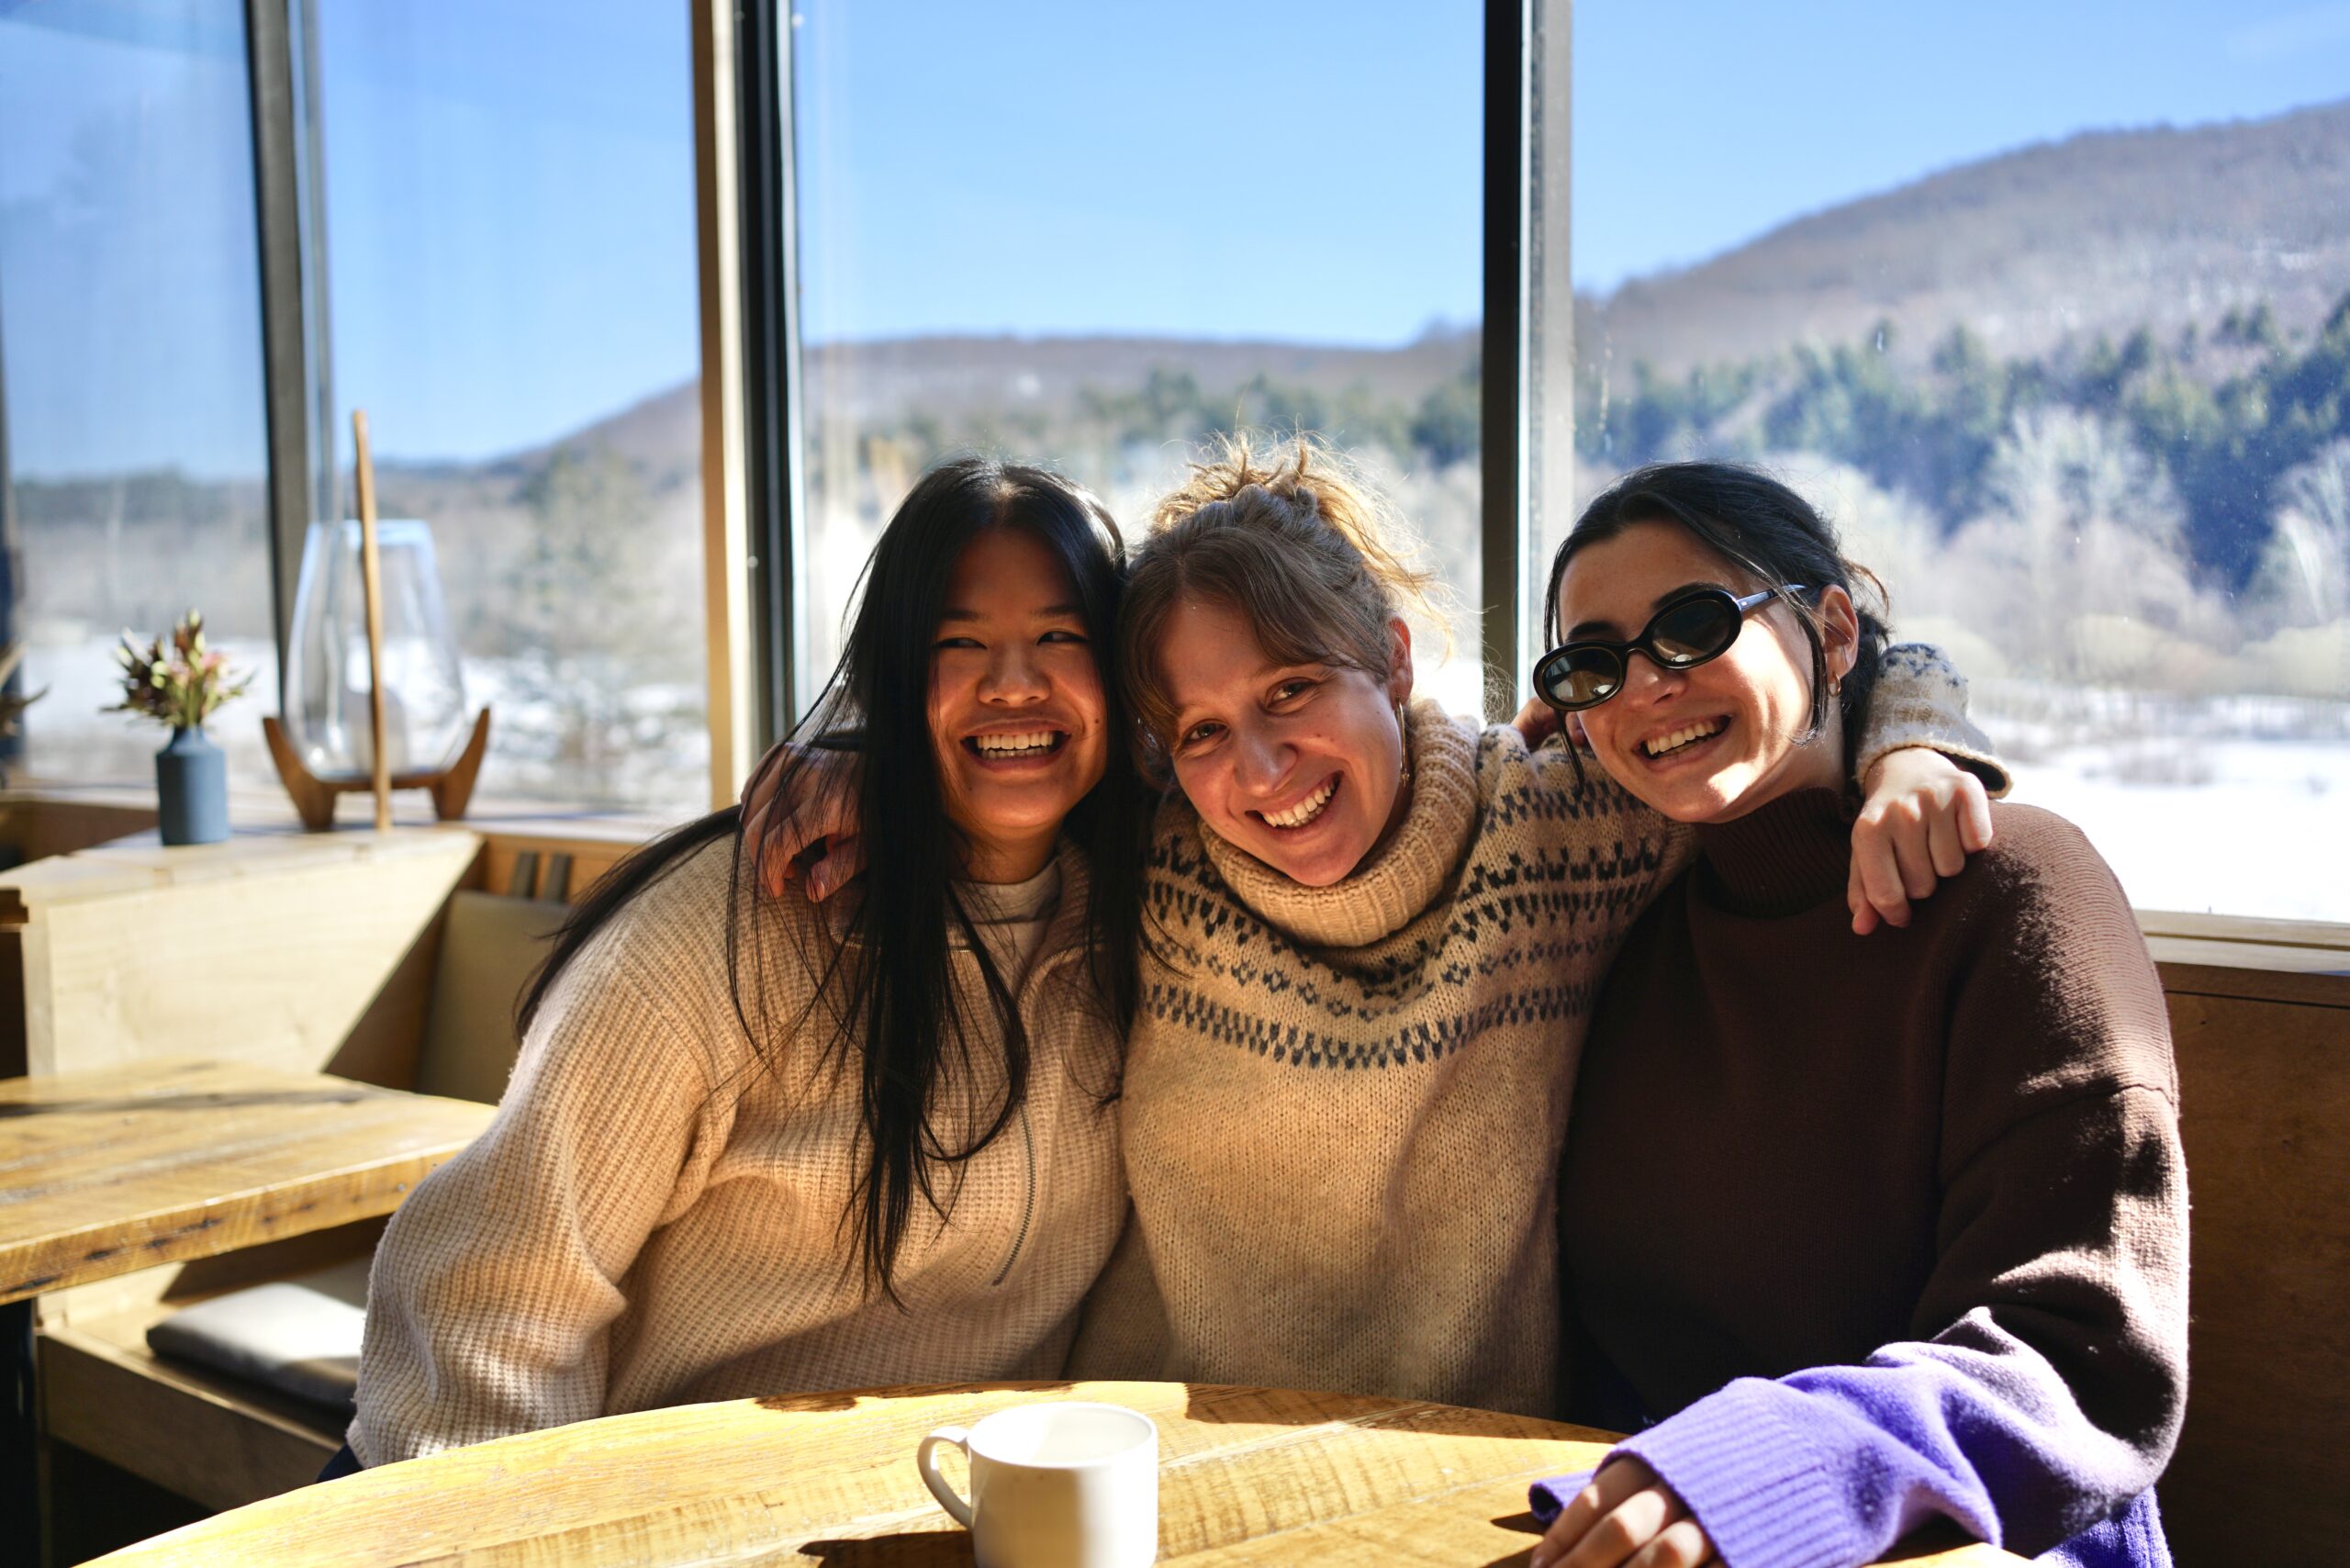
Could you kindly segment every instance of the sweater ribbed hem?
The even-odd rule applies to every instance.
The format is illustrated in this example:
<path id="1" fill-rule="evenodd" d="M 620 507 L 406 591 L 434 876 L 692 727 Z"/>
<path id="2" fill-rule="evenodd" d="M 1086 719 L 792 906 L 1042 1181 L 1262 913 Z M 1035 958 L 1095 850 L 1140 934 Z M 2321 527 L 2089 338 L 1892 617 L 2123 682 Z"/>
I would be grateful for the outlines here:
<path id="1" fill-rule="evenodd" d="M 1621 1445 L 1614 1452 L 1639 1458 L 1683 1499 L 1714 1544 L 1726 1568 L 1846 1568 L 1877 1556 L 1874 1542 L 1863 1538 L 1828 1456 L 1818 1452 L 1803 1428 L 1782 1417 L 1777 1406 L 1788 1393 L 1768 1381 L 1741 1378 Z"/>

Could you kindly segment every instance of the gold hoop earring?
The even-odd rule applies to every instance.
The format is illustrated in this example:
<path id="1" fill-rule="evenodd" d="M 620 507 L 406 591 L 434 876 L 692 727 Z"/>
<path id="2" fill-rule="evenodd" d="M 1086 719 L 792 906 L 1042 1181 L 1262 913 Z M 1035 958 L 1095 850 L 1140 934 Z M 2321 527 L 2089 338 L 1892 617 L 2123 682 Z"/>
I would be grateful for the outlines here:
<path id="1" fill-rule="evenodd" d="M 1409 787 L 1412 778 L 1412 769 L 1409 747 L 1408 720 L 1404 703 L 1398 701 L 1395 708 L 1399 736 L 1399 762 L 1398 787 L 1399 790 Z"/>

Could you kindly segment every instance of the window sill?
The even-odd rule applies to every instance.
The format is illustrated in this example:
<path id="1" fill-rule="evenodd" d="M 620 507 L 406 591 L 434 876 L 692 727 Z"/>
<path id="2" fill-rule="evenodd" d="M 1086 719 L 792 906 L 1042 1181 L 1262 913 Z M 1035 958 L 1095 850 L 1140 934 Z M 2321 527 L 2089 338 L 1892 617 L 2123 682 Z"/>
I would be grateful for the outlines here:
<path id="1" fill-rule="evenodd" d="M 2140 911 L 2139 924 L 2169 991 L 2350 1008 L 2350 925 L 2331 923 L 2267 921 L 2255 918 Z"/>
<path id="2" fill-rule="evenodd" d="M 2141 910 L 2139 924 L 2170 988 L 2248 995 L 2252 976 L 2271 977 L 2255 989 L 2265 998 L 2350 1007 L 2350 924 Z M 460 824 L 520 849 L 557 849 L 581 842 L 632 848 L 686 818 L 541 801 L 477 800 Z M 10 818 L 50 812 L 90 815 L 102 824 L 70 848 L 134 834 L 151 840 L 154 794 L 133 786 L 27 778 L 0 792 L 0 836 L 9 836 Z M 237 834 L 299 835 L 303 831 L 287 797 L 274 790 L 231 790 L 230 816 Z M 434 821 L 424 794 L 403 790 L 393 797 L 396 826 L 431 826 Z M 336 833 L 364 832 L 369 823 L 365 796 L 345 804 Z"/>
<path id="3" fill-rule="evenodd" d="M 500 835 L 582 839 L 628 846 L 641 843 L 700 812 L 672 814 L 590 804 L 509 800 L 476 795 L 457 824 Z M 0 792 L 0 825 L 11 816 L 53 810 L 151 819 L 155 810 L 155 791 L 127 784 L 81 783 L 21 776 Z M 229 816 L 236 834 L 299 834 L 305 832 L 289 798 L 281 790 L 230 785 Z M 432 826 L 436 821 L 425 792 L 410 789 L 392 793 L 394 826 Z M 373 826 L 370 799 L 363 792 L 341 801 L 332 833 L 365 832 Z"/>

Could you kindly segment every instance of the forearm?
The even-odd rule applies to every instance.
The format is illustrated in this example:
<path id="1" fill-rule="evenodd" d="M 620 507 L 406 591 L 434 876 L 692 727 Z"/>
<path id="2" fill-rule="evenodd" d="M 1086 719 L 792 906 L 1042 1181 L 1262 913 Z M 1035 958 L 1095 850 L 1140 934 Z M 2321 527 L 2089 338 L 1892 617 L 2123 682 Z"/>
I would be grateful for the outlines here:
<path id="1" fill-rule="evenodd" d="M 467 1167 L 460 1158 L 422 1183 L 387 1229 L 374 1267 L 350 1444 L 367 1467 L 602 1415 L 605 1381 L 605 1331 L 625 1305 L 618 1286 L 544 1236 L 528 1235 L 493 1216 L 510 1214 L 493 1170 Z"/>
<path id="2" fill-rule="evenodd" d="M 1946 1346 L 1898 1344 L 1884 1347 L 1863 1365 L 1818 1368 L 1776 1380 L 1741 1379 L 1619 1446 L 1614 1454 L 1639 1458 L 1681 1496 L 1730 1568 L 1853 1568 L 1877 1560 L 1911 1531 L 1937 1517 L 1949 1518 L 1972 1536 L 2033 1556 L 2121 1510 L 2155 1477 L 2141 1451 L 2087 1423 L 2059 1381 Z"/>

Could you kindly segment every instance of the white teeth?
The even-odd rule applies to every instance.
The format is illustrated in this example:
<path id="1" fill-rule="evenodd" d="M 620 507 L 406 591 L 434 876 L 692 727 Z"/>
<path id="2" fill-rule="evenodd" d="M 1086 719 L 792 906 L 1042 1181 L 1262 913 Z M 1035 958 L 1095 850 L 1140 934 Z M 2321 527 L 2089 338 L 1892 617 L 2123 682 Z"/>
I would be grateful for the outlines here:
<path id="1" fill-rule="evenodd" d="M 1645 743 L 1645 750 L 1652 757 L 1675 750 L 1694 741 L 1709 737 L 1719 733 L 1725 726 L 1725 721 L 1713 720 L 1689 725 L 1664 736 L 1654 738 Z"/>
<path id="2" fill-rule="evenodd" d="M 1337 777 L 1334 776 L 1312 794 L 1281 813 L 1263 813 L 1263 819 L 1273 827 L 1292 828 L 1303 825 L 1317 817 L 1325 808 L 1335 790 Z"/>
<path id="3" fill-rule="evenodd" d="M 990 734 L 974 737 L 974 745 L 982 755 L 995 756 L 1013 756 L 1037 754 L 1053 748 L 1058 739 L 1057 734 L 1049 730 L 1018 734 Z"/>

